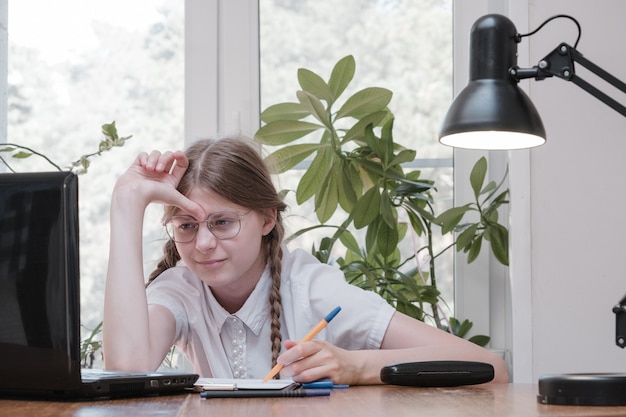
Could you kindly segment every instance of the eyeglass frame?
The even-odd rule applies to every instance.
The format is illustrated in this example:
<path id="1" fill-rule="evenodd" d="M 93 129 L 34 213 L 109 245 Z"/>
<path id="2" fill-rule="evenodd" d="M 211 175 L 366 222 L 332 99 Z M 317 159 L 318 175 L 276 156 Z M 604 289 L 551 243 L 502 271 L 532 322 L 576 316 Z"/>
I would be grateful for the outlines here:
<path id="1" fill-rule="evenodd" d="M 227 240 L 232 239 L 238 236 L 241 230 L 241 220 L 254 210 L 251 209 L 241 215 L 233 211 L 226 210 L 224 211 L 220 211 L 209 214 L 205 220 L 201 221 L 196 220 L 192 215 L 174 215 L 170 216 L 163 221 L 162 225 L 165 229 L 167 235 L 170 240 L 176 243 L 190 243 L 196 239 L 201 223 L 204 223 L 211 234 L 218 240 Z M 237 232 L 232 236 L 225 238 L 218 237 L 211 228 L 215 224 L 209 223 L 209 219 L 214 216 L 222 214 L 233 214 L 237 218 L 239 225 Z M 197 224 L 194 235 L 190 240 L 184 241 L 178 241 L 174 239 L 174 232 L 170 233 L 167 226 L 171 223 L 171 220 L 178 217 L 188 217 L 194 221 L 188 222 Z"/>

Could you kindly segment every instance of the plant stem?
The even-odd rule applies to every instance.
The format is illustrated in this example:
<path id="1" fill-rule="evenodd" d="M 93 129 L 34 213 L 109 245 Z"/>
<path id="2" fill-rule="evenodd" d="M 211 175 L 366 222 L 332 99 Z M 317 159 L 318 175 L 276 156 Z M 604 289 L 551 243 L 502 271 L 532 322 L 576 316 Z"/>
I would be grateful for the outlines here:
<path id="1" fill-rule="evenodd" d="M 25 150 L 44 159 L 53 166 L 59 171 L 62 171 L 62 168 L 51 160 L 46 156 L 30 148 L 20 145 L 12 143 L 5 143 L 2 145 L 12 146 L 16 147 L 16 148 Z M 2 161 L 6 164 L 4 160 Z"/>
<path id="2" fill-rule="evenodd" d="M 430 278 L 432 287 L 437 288 L 436 282 L 435 263 L 435 259 L 433 247 L 432 232 L 431 222 L 425 222 L 428 239 L 428 245 L 427 243 L 429 259 Z M 437 328 L 442 329 L 442 325 L 441 320 L 437 306 L 438 302 L 433 304 L 431 304 L 431 308 L 434 320 Z"/>
<path id="3" fill-rule="evenodd" d="M 8 164 L 4 158 L 0 156 L 0 161 L 13 173 L 15 173 L 15 170 Z"/>

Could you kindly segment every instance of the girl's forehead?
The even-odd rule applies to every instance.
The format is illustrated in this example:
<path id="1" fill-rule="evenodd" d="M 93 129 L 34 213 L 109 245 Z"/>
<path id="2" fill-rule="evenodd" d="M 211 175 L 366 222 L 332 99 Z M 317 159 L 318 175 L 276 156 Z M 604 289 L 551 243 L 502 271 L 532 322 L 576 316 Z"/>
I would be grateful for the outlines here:
<path id="1" fill-rule="evenodd" d="M 199 188 L 194 188 L 186 197 L 195 202 L 203 208 L 206 214 L 210 214 L 214 212 L 225 211 L 235 211 L 245 209 L 245 207 L 240 206 L 214 192 L 215 191 Z"/>

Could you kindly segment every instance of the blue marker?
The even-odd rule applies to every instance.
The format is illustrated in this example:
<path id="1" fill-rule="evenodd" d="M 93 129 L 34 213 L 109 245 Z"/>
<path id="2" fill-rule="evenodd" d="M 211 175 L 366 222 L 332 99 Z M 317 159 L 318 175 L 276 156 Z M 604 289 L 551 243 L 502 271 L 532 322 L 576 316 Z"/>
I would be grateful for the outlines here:
<path id="1" fill-rule="evenodd" d="M 302 388 L 309 389 L 341 389 L 350 387 L 346 384 L 334 384 L 332 380 L 319 380 L 306 383 L 302 383 Z"/>

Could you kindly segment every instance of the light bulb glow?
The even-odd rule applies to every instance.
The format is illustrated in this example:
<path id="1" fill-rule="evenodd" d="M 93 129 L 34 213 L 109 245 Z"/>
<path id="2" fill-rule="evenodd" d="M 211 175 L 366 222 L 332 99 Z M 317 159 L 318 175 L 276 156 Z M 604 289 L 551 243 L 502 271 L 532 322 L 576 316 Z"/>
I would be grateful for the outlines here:
<path id="1" fill-rule="evenodd" d="M 547 141 L 543 137 L 526 133 L 505 131 L 473 131 L 447 135 L 440 138 L 440 142 L 445 145 L 455 147 L 469 149 L 494 150 L 510 150 L 530 148 L 542 145 Z"/>

